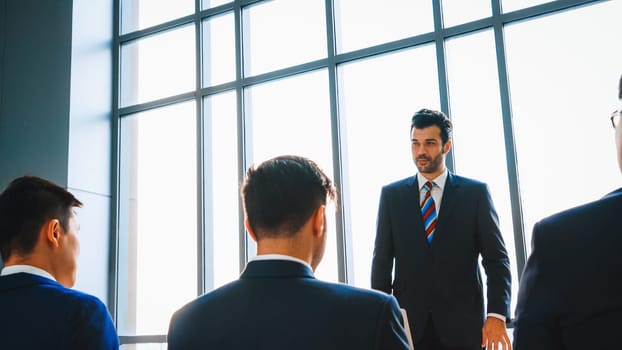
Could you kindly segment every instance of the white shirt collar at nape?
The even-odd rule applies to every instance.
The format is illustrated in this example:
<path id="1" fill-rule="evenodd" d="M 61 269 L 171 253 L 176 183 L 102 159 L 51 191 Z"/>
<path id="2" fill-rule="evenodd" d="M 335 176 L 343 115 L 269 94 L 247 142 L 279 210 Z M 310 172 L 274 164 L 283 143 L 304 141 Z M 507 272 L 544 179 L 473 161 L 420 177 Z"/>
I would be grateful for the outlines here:
<path id="1" fill-rule="evenodd" d="M 0 276 L 5 276 L 20 273 L 26 273 L 31 274 L 50 279 L 56 281 L 56 279 L 48 272 L 40 268 L 30 265 L 11 265 L 9 266 L 5 266 L 0 273 Z"/>
<path id="2" fill-rule="evenodd" d="M 274 260 L 283 260 L 297 262 L 306 266 L 312 271 L 314 271 L 313 270 L 309 263 L 305 261 L 295 257 L 286 255 L 278 254 L 265 254 L 261 255 L 258 255 L 250 259 L 250 261 Z"/>

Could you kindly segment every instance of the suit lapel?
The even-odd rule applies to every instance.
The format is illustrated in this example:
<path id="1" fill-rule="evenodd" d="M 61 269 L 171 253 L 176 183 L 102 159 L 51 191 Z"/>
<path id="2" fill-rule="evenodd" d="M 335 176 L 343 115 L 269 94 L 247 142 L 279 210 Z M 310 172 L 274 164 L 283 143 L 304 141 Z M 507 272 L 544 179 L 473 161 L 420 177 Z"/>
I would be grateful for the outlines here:
<path id="1" fill-rule="evenodd" d="M 435 240 L 443 237 L 443 230 L 445 226 L 445 222 L 449 219 L 450 214 L 452 211 L 456 203 L 457 194 L 460 184 L 458 180 L 455 176 L 448 172 L 448 175 L 443 192 L 441 199 L 441 206 L 440 210 L 438 214 L 437 222 L 435 230 Z"/>

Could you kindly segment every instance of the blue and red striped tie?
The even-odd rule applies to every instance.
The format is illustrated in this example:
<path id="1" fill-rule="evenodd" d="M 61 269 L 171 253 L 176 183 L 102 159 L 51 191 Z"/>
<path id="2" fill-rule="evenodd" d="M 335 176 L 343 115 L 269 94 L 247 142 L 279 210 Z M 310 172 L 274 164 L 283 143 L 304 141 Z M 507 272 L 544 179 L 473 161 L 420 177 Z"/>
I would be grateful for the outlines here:
<path id="1" fill-rule="evenodd" d="M 431 195 L 431 191 L 433 186 L 432 182 L 429 181 L 424 184 L 423 188 L 426 190 L 424 198 L 421 204 L 421 210 L 424 224 L 425 232 L 428 243 L 431 243 L 433 238 L 436 224 L 436 209 L 434 200 Z"/>

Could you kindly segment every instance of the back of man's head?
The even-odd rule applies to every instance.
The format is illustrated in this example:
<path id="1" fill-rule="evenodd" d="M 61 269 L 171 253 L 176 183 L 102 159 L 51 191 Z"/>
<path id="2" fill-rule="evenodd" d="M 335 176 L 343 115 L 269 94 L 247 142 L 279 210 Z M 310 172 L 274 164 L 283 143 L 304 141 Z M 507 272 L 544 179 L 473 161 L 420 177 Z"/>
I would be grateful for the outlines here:
<path id="1" fill-rule="evenodd" d="M 66 231 L 69 218 L 73 207 L 79 207 L 83 204 L 65 189 L 47 180 L 32 176 L 25 176 L 13 180 L 0 196 L 0 253 L 5 263 L 12 254 L 26 255 L 32 252 L 37 242 L 41 228 L 49 219 L 57 219 Z"/>
<path id="2" fill-rule="evenodd" d="M 314 162 L 303 157 L 287 155 L 278 157 L 265 161 L 258 166 L 249 168 L 242 189 L 242 196 L 247 220 L 258 239 L 283 235 L 293 235 L 300 230 L 316 209 L 326 204 L 327 198 L 334 199 L 335 192 L 331 181 Z"/>

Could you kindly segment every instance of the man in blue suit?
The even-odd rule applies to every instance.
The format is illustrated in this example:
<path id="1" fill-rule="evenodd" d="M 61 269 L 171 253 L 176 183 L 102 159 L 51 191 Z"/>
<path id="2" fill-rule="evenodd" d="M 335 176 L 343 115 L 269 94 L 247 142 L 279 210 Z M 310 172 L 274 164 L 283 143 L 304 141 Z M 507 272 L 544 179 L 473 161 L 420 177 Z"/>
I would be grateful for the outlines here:
<path id="1" fill-rule="evenodd" d="M 372 288 L 393 294 L 407 313 L 416 350 L 471 350 L 485 347 L 492 349 L 507 349 L 511 347 L 505 326 L 509 311 L 511 287 L 509 260 L 498 225 L 498 219 L 486 184 L 450 173 L 445 166 L 445 158 L 451 147 L 451 121 L 441 112 L 423 109 L 413 116 L 411 123 L 412 156 L 418 170 L 417 174 L 383 187 L 380 198 L 375 245 L 372 264 L 371 283 Z M 484 316 L 483 288 L 478 263 L 480 255 L 487 275 L 487 317 Z"/>
<path id="2" fill-rule="evenodd" d="M 298 156 L 281 156 L 267 161 L 248 170 L 242 192 L 246 217 L 245 223 L 248 233 L 257 243 L 257 256 L 248 264 L 238 280 L 213 291 L 184 306 L 173 315 L 168 332 L 168 350 L 215 349 L 240 349 L 301 350 L 310 349 L 360 350 L 364 349 L 405 350 L 408 346 L 398 304 L 393 297 L 376 291 L 359 289 L 350 286 L 319 281 L 312 275 L 324 254 L 327 231 L 325 207 L 327 199 L 335 196 L 331 181 L 314 162 Z"/>
<path id="3" fill-rule="evenodd" d="M 622 213 L 622 187 L 596 201 L 567 210 L 544 219 L 534 225 L 532 239 L 532 251 L 522 275 L 516 309 L 516 320 L 514 332 L 514 349 L 523 350 L 622 349 L 622 337 L 618 334 L 622 326 L 622 227 L 620 220 Z M 615 130 L 615 137 L 619 167 L 622 171 L 622 128 L 620 124 L 620 108 L 611 115 L 611 121 Z M 618 96 L 622 104 L 622 80 L 621 76 Z"/>
<path id="4" fill-rule="evenodd" d="M 118 338 L 108 311 L 103 303 L 95 297 L 70 289 L 75 283 L 79 245 L 77 234 L 79 226 L 73 207 L 81 207 L 81 202 L 65 189 L 41 178 L 28 176 L 14 179 L 0 196 L 0 251 L 4 264 L 0 278 L 0 349 L 18 349 L 75 350 L 96 349 L 107 350 L 119 348 Z"/>

